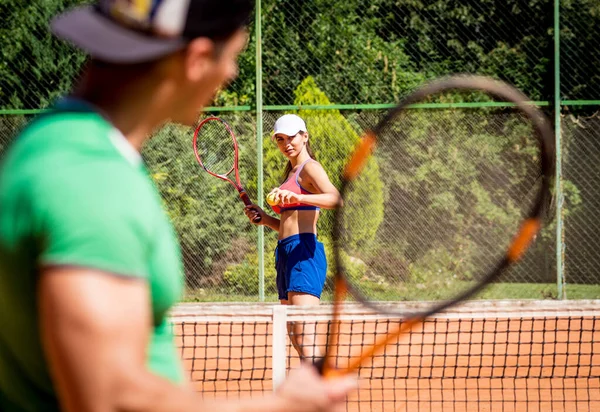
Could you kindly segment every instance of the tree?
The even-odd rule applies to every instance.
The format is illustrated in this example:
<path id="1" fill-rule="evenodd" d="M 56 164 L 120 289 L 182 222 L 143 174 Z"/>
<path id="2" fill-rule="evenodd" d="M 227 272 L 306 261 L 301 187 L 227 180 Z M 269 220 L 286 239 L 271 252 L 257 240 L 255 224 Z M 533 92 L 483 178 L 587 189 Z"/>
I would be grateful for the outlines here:
<path id="1" fill-rule="evenodd" d="M 269 0 L 264 2 L 263 49 L 263 62 L 265 97 L 266 104 L 289 104 L 293 93 L 293 88 L 307 76 L 312 76 L 332 102 L 341 104 L 358 103 L 386 103 L 394 101 L 422 82 L 424 78 L 417 70 L 410 58 L 405 52 L 405 40 L 400 38 L 385 38 L 380 36 L 377 31 L 383 17 L 372 12 L 368 1 L 354 0 L 339 2 L 316 0 L 300 3 L 291 1 Z"/>
<path id="2" fill-rule="evenodd" d="M 84 54 L 51 35 L 48 29 L 50 19 L 64 9 L 84 2 L 76 0 L 49 0 L 33 2 L 24 2 L 17 0 L 4 0 L 0 6 L 3 24 L 0 28 L 0 80 L 0 109 L 34 109 L 45 108 L 61 95 L 68 91 L 86 59 Z"/>

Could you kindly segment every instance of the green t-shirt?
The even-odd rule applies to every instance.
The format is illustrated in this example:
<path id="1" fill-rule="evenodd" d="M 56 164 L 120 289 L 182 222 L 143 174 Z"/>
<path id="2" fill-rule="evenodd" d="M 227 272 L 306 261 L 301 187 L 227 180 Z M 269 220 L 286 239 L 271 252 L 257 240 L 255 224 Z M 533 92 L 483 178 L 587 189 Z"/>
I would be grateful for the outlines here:
<path id="1" fill-rule="evenodd" d="M 81 102 L 72 101 L 34 121 L 18 136 L 0 164 L 0 411 L 58 411 L 57 400 L 40 342 L 36 296 L 36 288 L 40 264 L 67 264 L 97 269 L 121 276 L 145 279 L 149 283 L 154 324 L 152 337 L 147 352 L 148 368 L 155 373 L 177 383 L 183 381 L 183 372 L 166 314 L 170 307 L 179 299 L 183 284 L 181 256 L 173 228 L 162 207 L 160 197 L 138 154 L 129 144 L 120 132 L 90 107 Z"/>

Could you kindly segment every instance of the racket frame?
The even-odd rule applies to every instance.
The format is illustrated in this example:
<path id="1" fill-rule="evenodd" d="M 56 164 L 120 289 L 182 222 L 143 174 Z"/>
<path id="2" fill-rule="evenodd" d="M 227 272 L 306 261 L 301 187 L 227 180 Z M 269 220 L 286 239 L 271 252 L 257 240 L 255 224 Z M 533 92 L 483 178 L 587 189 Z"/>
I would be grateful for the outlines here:
<path id="1" fill-rule="evenodd" d="M 429 317 L 461 302 L 473 296 L 501 275 L 509 266 L 518 261 L 533 241 L 541 227 L 544 216 L 544 206 L 551 197 L 550 187 L 554 176 L 554 133 L 547 117 L 520 91 L 507 83 L 484 76 L 459 74 L 438 79 L 423 86 L 410 94 L 391 110 L 386 115 L 373 129 L 367 131 L 354 150 L 343 172 L 341 181 L 340 194 L 343 200 L 348 190 L 348 186 L 360 173 L 368 161 L 377 143 L 377 136 L 399 115 L 413 104 L 420 102 L 424 97 L 452 90 L 481 91 L 510 103 L 527 116 L 533 126 L 535 136 L 540 150 L 541 160 L 540 165 L 542 180 L 534 203 L 528 211 L 504 256 L 493 268 L 474 285 L 451 299 L 437 302 L 428 308 L 412 312 L 397 312 L 390 309 L 391 305 L 385 310 L 380 306 L 372 303 L 364 296 L 347 279 L 342 258 L 342 208 L 337 208 L 334 212 L 333 238 L 335 274 L 334 283 L 334 310 L 332 323 L 326 346 L 325 355 L 316 365 L 325 377 L 332 377 L 354 372 L 359 367 L 386 346 L 422 324 Z M 351 358 L 347 366 L 337 369 L 332 360 L 339 338 L 340 316 L 343 306 L 343 302 L 348 295 L 372 310 L 398 317 L 400 322 L 397 329 L 379 337 L 373 345 L 363 350 L 360 355 Z"/>
<path id="2" fill-rule="evenodd" d="M 233 185 L 236 189 L 242 202 L 247 206 L 252 205 L 252 203 L 247 193 L 241 183 L 239 175 L 239 156 L 238 143 L 232 128 L 222 119 L 215 116 L 211 116 L 201 121 L 194 131 L 193 140 L 193 149 L 197 161 L 206 172 L 215 177 L 228 182 Z M 213 122 L 214 121 L 220 122 L 229 134 L 233 142 L 234 152 L 234 160 L 232 166 L 227 172 L 222 174 L 216 173 L 207 168 L 203 162 L 198 150 L 197 144 L 198 140 L 198 136 L 203 126 L 209 122 Z M 253 220 L 253 222 L 257 223 L 261 221 L 261 216 L 256 216 Z M 235 182 L 228 177 L 231 173 L 234 172 Z"/>

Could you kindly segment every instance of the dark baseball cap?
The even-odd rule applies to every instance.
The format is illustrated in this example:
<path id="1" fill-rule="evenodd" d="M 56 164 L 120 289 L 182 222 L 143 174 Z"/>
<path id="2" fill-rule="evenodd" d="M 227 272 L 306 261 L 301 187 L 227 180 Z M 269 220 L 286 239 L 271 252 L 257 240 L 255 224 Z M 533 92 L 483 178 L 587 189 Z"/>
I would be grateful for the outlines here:
<path id="1" fill-rule="evenodd" d="M 254 4 L 254 0 L 99 0 L 93 5 L 78 7 L 57 16 L 51 21 L 51 30 L 58 37 L 68 41 L 85 51 L 96 59 L 110 63 L 127 64 L 140 63 L 154 60 L 184 48 L 193 38 L 206 37 L 216 40 L 225 39 L 248 23 Z"/>

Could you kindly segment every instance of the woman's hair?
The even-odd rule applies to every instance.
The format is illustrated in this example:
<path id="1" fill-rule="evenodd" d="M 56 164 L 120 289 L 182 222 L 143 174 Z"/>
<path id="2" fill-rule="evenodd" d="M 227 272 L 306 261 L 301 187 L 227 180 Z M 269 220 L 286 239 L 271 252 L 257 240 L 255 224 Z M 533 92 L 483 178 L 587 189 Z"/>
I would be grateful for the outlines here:
<path id="1" fill-rule="evenodd" d="M 288 161 L 288 162 L 285 168 L 282 178 L 282 185 L 287 179 L 289 174 L 293 167 L 292 166 L 291 161 Z M 306 146 L 307 152 L 312 159 L 316 160 L 315 156 L 310 146 L 310 139 L 306 141 Z M 307 132 L 303 132 L 301 133 L 305 133 Z"/>

